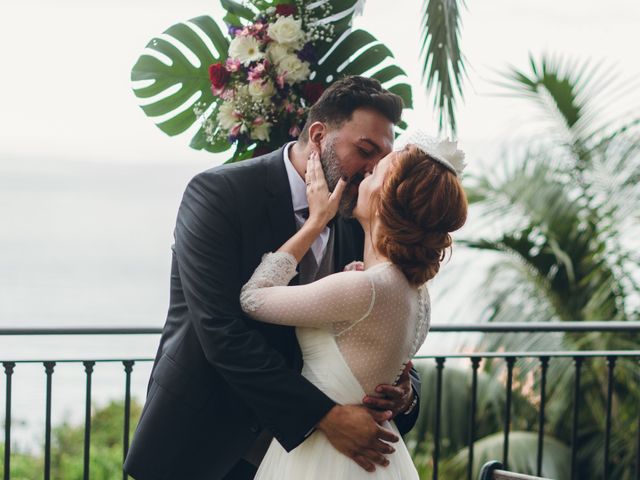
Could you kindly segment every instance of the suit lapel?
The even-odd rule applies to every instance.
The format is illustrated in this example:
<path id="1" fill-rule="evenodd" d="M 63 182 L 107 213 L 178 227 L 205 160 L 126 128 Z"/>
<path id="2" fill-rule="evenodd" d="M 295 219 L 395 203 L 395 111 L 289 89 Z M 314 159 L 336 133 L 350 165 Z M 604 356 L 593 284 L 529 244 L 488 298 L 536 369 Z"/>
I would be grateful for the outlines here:
<path id="1" fill-rule="evenodd" d="M 290 187 L 283 156 L 284 147 L 269 155 L 266 159 L 266 181 L 268 194 L 267 199 L 267 212 L 271 229 L 271 240 L 275 250 L 288 240 L 296 232 L 296 228 Z"/>

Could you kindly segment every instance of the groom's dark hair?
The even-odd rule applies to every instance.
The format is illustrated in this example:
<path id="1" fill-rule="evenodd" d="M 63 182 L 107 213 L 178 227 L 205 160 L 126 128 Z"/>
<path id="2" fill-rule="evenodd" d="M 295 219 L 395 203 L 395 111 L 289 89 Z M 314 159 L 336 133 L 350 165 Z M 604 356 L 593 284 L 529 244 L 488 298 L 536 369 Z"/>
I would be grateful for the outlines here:
<path id="1" fill-rule="evenodd" d="M 403 102 L 401 97 L 383 88 L 380 82 L 374 79 L 358 76 L 346 76 L 328 87 L 314 105 L 310 108 L 306 122 L 299 138 L 304 142 L 308 142 L 308 131 L 311 124 L 318 121 L 328 124 L 333 128 L 340 128 L 346 121 L 350 120 L 354 111 L 359 108 L 371 108 L 377 111 L 395 125 L 400 121 L 403 107 Z"/>

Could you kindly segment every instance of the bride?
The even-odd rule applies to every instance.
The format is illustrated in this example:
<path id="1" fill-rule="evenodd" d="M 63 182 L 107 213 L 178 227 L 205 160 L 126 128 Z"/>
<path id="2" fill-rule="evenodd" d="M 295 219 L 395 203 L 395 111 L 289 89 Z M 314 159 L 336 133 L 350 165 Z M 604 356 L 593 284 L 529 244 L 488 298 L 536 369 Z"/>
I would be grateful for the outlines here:
<path id="1" fill-rule="evenodd" d="M 384 383 L 393 384 L 425 340 L 430 322 L 430 302 L 426 282 L 437 274 L 446 249 L 452 244 L 450 233 L 460 228 L 466 220 L 467 200 L 459 179 L 463 155 L 452 143 L 433 141 L 420 133 L 416 141 L 382 159 L 360 184 L 354 215 L 365 231 L 364 264 L 359 270 L 340 272 L 303 286 L 286 286 L 296 274 L 297 265 L 320 233 L 335 215 L 346 182 L 342 179 L 331 194 L 328 189 L 318 155 L 314 153 L 309 158 L 305 177 L 309 207 L 309 218 L 295 235 L 276 252 L 267 254 L 241 292 L 241 304 L 244 311 L 257 320 L 277 324 L 297 326 L 296 333 L 303 355 L 303 375 L 339 404 L 360 404 L 364 395 L 376 395 L 375 386 Z M 316 431 L 289 454 L 276 440 L 272 441 L 255 477 L 259 480 L 338 479 L 418 479 L 418 474 L 402 440 L 395 444 L 387 458 L 386 466 L 370 474 L 334 448 L 323 433 L 321 421 Z M 382 426 L 398 434 L 394 423 L 385 422 Z"/>

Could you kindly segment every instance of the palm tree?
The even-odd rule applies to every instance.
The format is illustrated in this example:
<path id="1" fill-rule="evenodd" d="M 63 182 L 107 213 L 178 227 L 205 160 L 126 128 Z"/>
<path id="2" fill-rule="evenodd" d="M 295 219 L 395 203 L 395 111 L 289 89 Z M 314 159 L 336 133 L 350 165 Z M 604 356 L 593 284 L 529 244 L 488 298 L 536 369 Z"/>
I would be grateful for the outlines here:
<path id="1" fill-rule="evenodd" d="M 630 244 L 640 231 L 640 182 L 640 139 L 636 127 L 639 122 L 637 118 L 628 119 L 626 115 L 612 117 L 608 112 L 615 104 L 608 100 L 608 93 L 619 91 L 612 74 L 588 63 L 578 64 L 544 57 L 538 62 L 530 58 L 531 72 L 526 73 L 513 68 L 505 74 L 503 85 L 516 95 L 533 100 L 551 123 L 550 133 L 504 161 L 497 171 L 486 170 L 470 178 L 467 187 L 475 218 L 479 218 L 470 234 L 459 242 L 470 248 L 494 254 L 496 261 L 489 271 L 481 296 L 486 299 L 485 316 L 490 321 L 634 320 L 640 318 L 640 286 L 633 276 L 640 257 Z M 626 348 L 632 345 L 629 339 L 622 339 L 615 346 L 607 336 L 588 336 L 579 346 Z M 528 348 L 539 347 L 538 339 L 528 336 Z M 514 337 L 502 336 L 495 341 L 502 343 Z M 578 341 L 565 336 L 564 341 Z"/>
<path id="2" fill-rule="evenodd" d="M 602 67 L 544 56 L 540 61 L 530 57 L 530 72 L 512 68 L 504 74 L 500 83 L 510 94 L 533 101 L 551 127 L 539 140 L 518 148 L 495 170 L 486 170 L 470 178 L 467 187 L 472 210 L 470 217 L 479 219 L 461 243 L 472 249 L 493 255 L 494 260 L 479 296 L 484 299 L 484 318 L 495 322 L 621 320 L 640 320 L 640 287 L 634 277 L 640 257 L 631 244 L 639 234 L 640 218 L 640 143 L 637 130 L 638 119 L 626 113 L 613 115 L 617 101 L 629 101 L 615 73 Z M 606 402 L 606 367 L 603 362 L 586 362 L 583 369 L 583 406 L 581 420 L 579 461 L 587 476 L 602 474 L 601 456 Z M 629 380 L 637 376 L 637 364 L 619 360 L 616 367 L 617 386 L 613 401 L 621 420 L 615 423 L 611 451 L 615 478 L 624 478 L 633 459 L 634 431 L 630 423 L 640 398 L 637 382 Z M 487 350 L 505 348 L 509 350 L 592 349 L 625 349 L 637 347 L 638 337 L 595 334 L 580 335 L 491 335 L 483 338 L 476 348 Z M 568 362 L 552 361 L 549 371 L 549 394 L 547 432 L 566 442 L 568 438 L 573 372 Z M 516 458 L 524 451 L 536 452 L 535 437 L 522 436 L 512 449 Z M 498 383 L 505 368 L 486 362 L 485 372 Z M 538 366 L 530 362 L 517 370 L 521 381 Z M 464 454 L 458 453 L 458 464 Z"/>

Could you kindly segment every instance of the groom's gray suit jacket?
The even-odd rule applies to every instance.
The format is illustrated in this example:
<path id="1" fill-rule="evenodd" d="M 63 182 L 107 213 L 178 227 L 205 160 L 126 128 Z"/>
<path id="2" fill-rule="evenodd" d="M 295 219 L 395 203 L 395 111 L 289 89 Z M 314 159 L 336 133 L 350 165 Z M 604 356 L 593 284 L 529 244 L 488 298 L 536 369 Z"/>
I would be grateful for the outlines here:
<path id="1" fill-rule="evenodd" d="M 240 287 L 248 280 L 266 252 L 277 250 L 296 230 L 289 184 L 283 160 L 283 148 L 262 157 L 211 169 L 197 175 L 188 184 L 178 212 L 172 258 L 170 305 L 150 379 L 146 402 L 124 465 L 125 471 L 137 480 L 220 480 L 251 447 L 265 427 L 289 451 L 306 439 L 320 419 L 334 406 L 334 402 L 299 374 L 303 362 L 293 328 L 257 322 L 244 315 L 239 304 Z M 363 234 L 356 222 L 338 219 L 335 224 L 334 262 L 338 272 L 353 260 L 362 259 Z M 398 417 L 396 423 L 402 434 L 410 429 L 417 419 L 417 408 L 412 414 Z M 413 387 L 419 391 L 417 376 Z"/>

